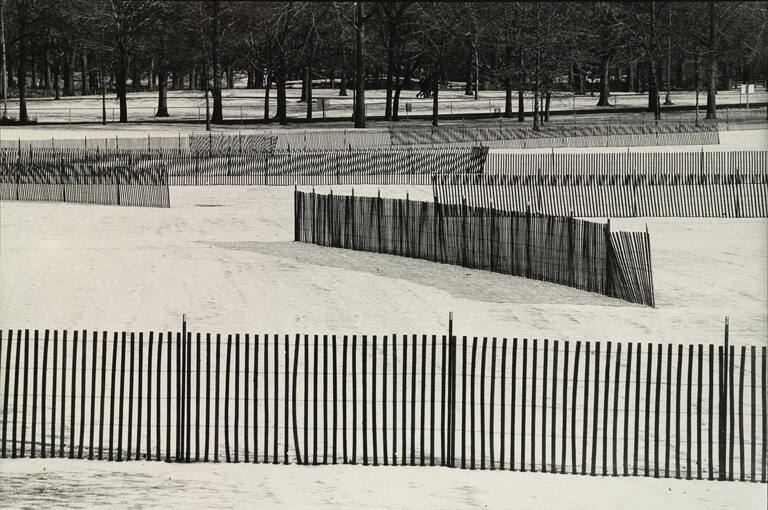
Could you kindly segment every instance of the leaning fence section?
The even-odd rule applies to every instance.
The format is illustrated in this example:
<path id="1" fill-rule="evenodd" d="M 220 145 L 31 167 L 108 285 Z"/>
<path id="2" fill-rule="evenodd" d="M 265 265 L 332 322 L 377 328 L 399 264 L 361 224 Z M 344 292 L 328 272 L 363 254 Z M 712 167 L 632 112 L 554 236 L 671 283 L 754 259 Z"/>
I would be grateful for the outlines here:
<path id="1" fill-rule="evenodd" d="M 566 217 L 469 206 L 465 202 L 460 205 L 369 197 L 328 195 L 295 191 L 295 240 L 326 246 L 397 255 L 552 282 L 623 299 L 631 302 L 654 306 L 653 287 L 650 254 L 650 239 L 648 233 L 610 233 L 610 223 L 602 224 Z"/>
<path id="2" fill-rule="evenodd" d="M 165 208 L 170 207 L 168 171 L 162 167 L 138 168 L 129 163 L 101 159 L 75 158 L 65 154 L 54 156 L 30 151 L 11 157 L 0 154 L 0 200 L 31 201 L 48 201 Z"/>
<path id="3" fill-rule="evenodd" d="M 74 330 L 1 330 L 0 335 L 0 384 L 2 411 L 0 458 L 63 458 L 119 461 L 272 463 L 443 466 L 466 469 L 767 482 L 766 346 L 576 341 L 400 333 L 368 335 L 159 332 L 117 332 Z"/>

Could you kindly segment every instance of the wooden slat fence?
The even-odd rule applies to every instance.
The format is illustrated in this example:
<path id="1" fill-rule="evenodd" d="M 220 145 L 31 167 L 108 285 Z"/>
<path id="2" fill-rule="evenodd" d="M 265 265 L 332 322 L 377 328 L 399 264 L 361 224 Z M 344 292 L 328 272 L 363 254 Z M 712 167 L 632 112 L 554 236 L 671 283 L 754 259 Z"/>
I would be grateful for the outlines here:
<path id="1" fill-rule="evenodd" d="M 453 126 L 428 129 L 400 129 L 392 131 L 392 145 L 431 145 L 473 143 L 487 145 L 493 148 L 528 148 L 657 145 L 718 144 L 719 140 L 717 127 L 710 125 L 695 125 L 687 123 L 637 124 L 608 124 L 570 125 L 562 123 L 544 124 L 538 131 L 527 125 L 521 125 L 475 128 L 461 128 Z"/>
<path id="2" fill-rule="evenodd" d="M 78 160 L 63 156 L 57 157 L 31 151 L 19 154 L 13 159 L 0 155 L 0 200 L 33 201 L 57 201 L 61 202 L 168 208 L 170 204 L 168 171 L 163 167 L 136 168 L 129 159 L 125 163 L 86 158 Z"/>
<path id="3" fill-rule="evenodd" d="M 0 153 L 0 173 L 29 172 L 38 167 L 60 168 L 129 168 L 136 174 L 144 172 L 150 175 L 158 171 L 167 172 L 169 185 L 295 185 L 372 184 L 413 184 L 430 185 L 432 175 L 481 173 L 488 153 L 488 148 L 474 147 L 444 150 L 426 149 L 381 149 L 302 151 L 280 151 L 255 153 L 243 152 L 227 149 L 226 153 L 180 151 L 170 152 L 138 150 L 105 151 L 99 149 L 87 150 L 36 149 L 19 153 Z"/>
<path id="4" fill-rule="evenodd" d="M 473 146 L 482 145 L 499 148 L 584 147 L 709 144 L 719 143 L 718 122 L 701 122 L 699 127 L 692 123 L 673 119 L 658 124 L 639 121 L 637 117 L 623 117 L 619 120 L 606 122 L 590 118 L 582 120 L 564 119 L 542 125 L 540 130 L 534 131 L 531 125 L 509 125 L 470 127 L 451 125 L 440 127 L 408 127 L 403 125 L 361 130 L 331 129 L 273 130 L 255 134 L 205 133 L 181 134 L 177 136 L 145 137 L 22 140 L 0 140 L 0 149 L 7 151 L 52 148 L 62 149 L 141 150 L 169 152 L 184 151 L 218 153 L 255 153 L 279 150 L 332 150 L 421 146 Z M 727 116 L 736 118 L 737 112 L 728 112 Z M 727 126 L 727 120 L 723 119 L 719 124 Z M 752 123 L 763 120 L 755 118 Z"/>
<path id="5" fill-rule="evenodd" d="M 634 343 L 396 333 L 370 335 L 161 332 L 125 332 L 13 329 L 0 331 L 0 390 L 2 394 L 1 458 L 60 457 L 94 460 L 448 466 L 454 468 L 741 481 L 766 482 L 766 347 Z"/>
<path id="6" fill-rule="evenodd" d="M 492 206 L 507 211 L 522 211 L 528 207 L 541 214 L 570 215 L 581 217 L 717 217 L 740 218 L 768 217 L 768 185 L 761 175 L 717 175 L 706 177 L 658 173 L 648 175 L 601 175 L 529 176 L 484 175 L 464 176 L 435 176 L 433 192 L 442 203 L 457 204 L 464 200 L 474 207 Z"/>
<path id="7" fill-rule="evenodd" d="M 651 306 L 655 306 L 650 255 L 650 239 L 648 233 L 610 232 L 610 223 L 602 224 L 561 216 L 551 216 L 468 206 L 416 201 L 353 196 L 323 195 L 295 191 L 295 240 L 326 246 L 403 256 L 547 281 Z"/>
<path id="8" fill-rule="evenodd" d="M 643 176 L 652 183 L 718 183 L 739 178 L 742 183 L 759 183 L 768 184 L 768 150 L 706 152 L 702 151 L 671 152 L 555 153 L 508 153 L 490 152 L 482 174 L 520 178 L 512 182 L 528 184 L 532 181 L 543 184 L 590 183 L 604 179 L 615 179 L 627 176 Z"/>

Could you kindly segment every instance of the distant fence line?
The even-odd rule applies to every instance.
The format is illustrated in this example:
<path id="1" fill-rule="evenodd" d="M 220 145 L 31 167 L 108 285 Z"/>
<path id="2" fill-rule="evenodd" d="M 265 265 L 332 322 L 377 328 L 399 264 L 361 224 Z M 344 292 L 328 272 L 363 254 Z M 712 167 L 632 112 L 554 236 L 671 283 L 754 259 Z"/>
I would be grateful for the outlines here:
<path id="1" fill-rule="evenodd" d="M 320 245 L 404 256 L 547 281 L 651 306 L 655 306 L 651 264 L 649 233 L 611 232 L 610 226 L 562 216 L 550 216 L 485 208 L 447 205 L 439 203 L 367 197 L 324 195 L 295 191 L 295 240 Z"/>
<path id="2" fill-rule="evenodd" d="M 572 341 L 443 335 L 205 334 L 188 332 L 131 332 L 32 330 L 0 331 L 0 387 L 2 391 L 2 458 L 30 457 L 130 461 L 401 465 L 579 474 L 766 482 L 766 347 Z"/>
<path id="3" fill-rule="evenodd" d="M 74 165 L 64 157 L 57 158 L 40 157 L 32 152 L 23 156 L 10 159 L 0 155 L 0 200 L 23 201 L 54 201 L 61 202 L 168 208 L 170 205 L 168 172 L 164 169 L 156 167 L 152 168 L 136 169 L 130 163 L 124 164 L 114 161 L 107 163 L 102 160 L 80 165 Z"/>
<path id="4" fill-rule="evenodd" d="M 590 147 L 623 146 L 710 144 L 719 144 L 717 124 L 703 123 L 699 126 L 683 122 L 670 122 L 655 124 L 610 124 L 594 123 L 587 125 L 555 122 L 543 124 L 537 132 L 530 126 L 511 123 L 499 126 L 467 127 L 449 125 L 444 127 L 396 127 L 359 130 L 318 129 L 312 130 L 279 130 L 251 133 L 212 133 L 181 135 L 174 137 L 99 138 L 71 140 L 0 140 L 0 149 L 9 150 L 40 148 L 125 150 L 154 150 L 166 152 L 185 151 L 218 153 L 231 152 L 237 153 L 268 152 L 275 150 L 308 150 L 384 148 L 417 146 L 421 147 L 470 146 L 484 145 L 493 148 Z"/>
<path id="5" fill-rule="evenodd" d="M 768 150 L 706 152 L 702 151 L 670 152 L 554 153 L 489 153 L 482 174 L 509 177 L 511 182 L 518 184 L 602 184 L 606 181 L 614 184 L 626 178 L 639 178 L 650 183 L 669 184 L 739 183 L 768 184 Z"/>
<path id="6" fill-rule="evenodd" d="M 699 217 L 757 218 L 768 218 L 768 184 L 727 180 L 721 183 L 697 183 L 653 181 L 639 175 L 627 175 L 617 179 L 601 179 L 597 182 L 565 182 L 557 184 L 537 184 L 534 178 L 529 181 L 503 175 L 479 175 L 475 176 L 435 176 L 433 183 L 433 192 L 442 203 L 458 204 L 465 200 L 469 205 L 477 207 L 493 207 L 509 211 L 521 211 L 529 207 L 537 213 L 583 217 Z"/>
<path id="7" fill-rule="evenodd" d="M 371 149 L 328 151 L 278 151 L 256 155 L 233 153 L 211 155 L 207 153 L 185 151 L 179 154 L 148 151 L 112 151 L 97 149 L 82 150 L 38 149 L 23 151 L 20 159 L 17 154 L 0 154 L 0 172 L 12 175 L 30 172 L 34 173 L 37 168 L 50 168 L 53 173 L 62 166 L 69 168 L 82 169 L 125 167 L 136 173 L 161 171 L 167 173 L 169 185 L 295 185 L 372 184 L 414 184 L 429 185 L 433 174 L 481 173 L 488 153 L 487 147 L 449 149 Z"/>

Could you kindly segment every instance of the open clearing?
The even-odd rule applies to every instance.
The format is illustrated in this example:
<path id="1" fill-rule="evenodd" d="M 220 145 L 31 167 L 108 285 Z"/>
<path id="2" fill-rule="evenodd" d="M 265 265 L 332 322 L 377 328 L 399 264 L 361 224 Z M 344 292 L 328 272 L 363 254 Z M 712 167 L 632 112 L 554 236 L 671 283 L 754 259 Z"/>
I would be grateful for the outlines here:
<path id="1" fill-rule="evenodd" d="M 768 335 L 768 219 L 702 219 L 660 218 L 611 219 L 614 230 L 640 230 L 649 225 L 657 305 L 656 310 L 553 284 L 405 258 L 293 243 L 293 189 L 278 187 L 171 187 L 171 209 L 128 208 L 54 203 L 0 203 L 0 326 L 6 328 L 43 328 L 144 331 L 178 329 L 183 312 L 193 331 L 211 332 L 367 334 L 446 333 L 448 311 L 454 311 L 457 335 L 565 339 L 720 344 L 723 333 L 723 316 L 731 316 L 731 340 L 734 344 L 764 346 Z M 659 508 L 765 508 L 765 485 L 751 483 L 564 476 L 535 473 L 476 472 L 456 469 L 375 468 L 356 466 L 181 465 L 139 461 L 128 463 L 17 459 L 0 461 L 0 500 L 9 508 L 30 506 L 30 494 L 48 506 L 175 507 L 193 500 L 200 506 L 243 507 L 258 504 L 267 507 L 331 506 L 409 508 L 428 498 L 441 508 L 491 507 L 542 508 Z M 129 125 L 124 129 L 81 127 L 4 129 L 3 137 L 120 136 L 173 135 L 190 130 L 174 125 Z M 721 144 L 703 150 L 765 149 L 768 139 L 767 131 L 721 132 Z M 381 196 L 432 200 L 429 187 L 382 186 Z M 697 150 L 701 147 L 630 148 L 634 151 Z M 376 195 L 376 186 L 355 186 L 355 194 Z M 350 193 L 350 187 L 333 186 L 334 193 Z M 589 499 L 574 501 L 573 494 L 590 494 Z M 288 476 L 275 477 L 275 470 L 284 470 Z M 591 148 L 587 152 L 620 150 Z"/>
<path id="2" fill-rule="evenodd" d="M 649 226 L 657 304 L 656 310 L 553 284 L 394 256 L 349 251 L 293 242 L 293 196 L 290 187 L 213 187 L 171 188 L 171 209 L 130 208 L 52 203 L 1 203 L 0 210 L 0 322 L 4 327 L 75 328 L 114 330 L 162 330 L 179 324 L 183 312 L 194 330 L 217 332 L 273 331 L 283 333 L 445 333 L 448 311 L 455 311 L 458 334 L 596 340 L 630 340 L 659 342 L 716 343 L 722 340 L 724 315 L 731 315 L 733 342 L 763 345 L 768 331 L 765 314 L 768 265 L 768 222 L 764 219 L 614 219 L 613 229 L 636 230 Z M 430 188 L 384 187 L 384 196 L 403 197 L 408 191 L 412 200 L 430 200 Z M 355 193 L 376 194 L 376 186 L 355 187 Z M 334 187 L 335 193 L 349 192 L 349 188 Z"/>
<path id="3" fill-rule="evenodd" d="M 100 122 L 102 118 L 102 100 L 100 95 L 62 97 L 59 101 L 52 98 L 28 98 L 27 105 L 29 116 L 39 122 Z M 477 100 L 464 94 L 463 86 L 450 90 L 441 90 L 439 96 L 440 114 L 493 114 L 495 108 L 504 111 L 505 90 L 481 91 Z M 589 110 L 598 113 L 610 113 L 614 108 L 645 107 L 648 103 L 648 94 L 613 92 L 610 99 L 611 107 L 596 107 L 598 97 L 587 94 L 574 97 L 570 94 L 552 96 L 551 111 Z M 224 119 L 245 120 L 264 119 L 264 89 L 222 89 Z M 168 110 L 172 119 L 205 121 L 205 94 L 201 91 L 169 90 L 168 95 Z M 156 110 L 158 93 L 138 92 L 127 94 L 128 120 L 153 121 Z M 326 118 L 352 118 L 353 93 L 350 88 L 348 96 L 338 97 L 338 89 L 313 89 L 313 99 L 327 98 L 330 102 L 325 111 Z M 400 99 L 400 111 L 403 119 L 410 115 L 430 115 L 432 111 L 432 98 L 415 98 L 417 90 L 404 90 Z M 386 90 L 366 90 L 366 115 L 384 117 Z M 299 102 L 300 89 L 287 89 L 287 117 L 304 119 L 306 115 L 306 103 Z M 746 105 L 746 96 L 735 89 L 718 91 L 717 102 L 720 107 Z M 696 104 L 695 91 L 674 91 L 671 96 L 676 106 L 692 106 Z M 107 122 L 114 122 L 119 119 L 119 106 L 116 96 L 110 94 L 105 103 Z M 768 96 L 763 88 L 758 88 L 749 98 L 750 104 L 764 103 Z M 9 116 L 18 115 L 18 100 L 10 99 L 9 104 Z M 323 107 L 316 103 L 313 107 L 313 116 L 318 119 L 323 118 Z M 525 95 L 525 107 L 529 113 L 533 109 L 531 92 Z M 276 95 L 273 89 L 270 100 L 271 116 L 276 112 Z M 706 106 L 706 92 L 699 97 L 702 114 Z M 517 91 L 514 90 L 513 111 L 517 112 Z M 405 103 L 412 103 L 412 110 L 410 114 L 405 111 Z M 687 112 L 692 120 L 694 112 Z"/>

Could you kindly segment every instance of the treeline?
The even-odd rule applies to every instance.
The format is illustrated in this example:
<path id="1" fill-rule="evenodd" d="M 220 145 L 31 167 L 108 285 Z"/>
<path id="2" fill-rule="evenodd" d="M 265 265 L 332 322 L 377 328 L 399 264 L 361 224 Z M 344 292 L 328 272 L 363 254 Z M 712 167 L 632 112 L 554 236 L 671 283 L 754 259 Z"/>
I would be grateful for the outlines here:
<path id="1" fill-rule="evenodd" d="M 648 92 L 648 109 L 660 118 L 660 102 L 673 103 L 675 89 L 706 90 L 707 118 L 716 118 L 716 90 L 729 88 L 734 81 L 752 82 L 768 76 L 768 3 L 762 2 L 376 2 L 249 2 L 214 0 L 180 2 L 165 0 L 0 0 L 2 23 L 3 118 L 8 116 L 6 96 L 19 97 L 19 123 L 27 123 L 26 100 L 30 95 L 71 96 L 115 91 L 120 103 L 120 123 L 128 120 L 126 94 L 130 91 L 157 91 L 157 117 L 168 117 L 167 90 L 210 90 L 213 98 L 211 122 L 222 122 L 222 89 L 244 83 L 249 88 L 264 89 L 265 100 L 275 93 L 278 111 L 270 113 L 268 99 L 264 103 L 264 118 L 286 124 L 286 84 L 301 80 L 307 118 L 313 117 L 312 90 L 321 84 L 339 89 L 341 97 L 355 91 L 355 127 L 365 127 L 365 89 L 386 89 L 386 120 L 398 120 L 402 90 L 419 88 L 433 100 L 433 125 L 437 125 L 438 92 L 457 80 L 469 96 L 484 86 L 506 90 L 505 116 L 513 117 L 513 101 L 518 100 L 518 119 L 523 121 L 525 91 L 534 94 L 533 127 L 548 119 L 550 100 L 558 92 L 595 95 L 597 105 L 609 106 L 611 90 Z"/>

